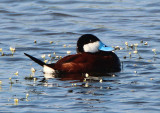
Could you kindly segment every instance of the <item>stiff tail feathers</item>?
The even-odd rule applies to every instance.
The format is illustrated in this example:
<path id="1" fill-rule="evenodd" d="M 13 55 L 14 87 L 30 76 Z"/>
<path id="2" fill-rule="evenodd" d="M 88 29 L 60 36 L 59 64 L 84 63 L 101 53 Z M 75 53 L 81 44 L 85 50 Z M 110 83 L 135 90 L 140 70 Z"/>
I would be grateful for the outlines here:
<path id="1" fill-rule="evenodd" d="M 42 61 L 26 53 L 23 53 L 35 62 L 42 66 L 46 65 L 47 64 Z"/>

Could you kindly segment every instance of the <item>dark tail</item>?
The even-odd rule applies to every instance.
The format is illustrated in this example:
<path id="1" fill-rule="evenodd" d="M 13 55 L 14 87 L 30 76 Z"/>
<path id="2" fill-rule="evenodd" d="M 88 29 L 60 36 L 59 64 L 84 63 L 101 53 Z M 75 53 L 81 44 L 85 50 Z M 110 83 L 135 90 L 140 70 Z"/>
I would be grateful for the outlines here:
<path id="1" fill-rule="evenodd" d="M 24 53 L 24 54 L 37 63 L 42 66 L 46 65 L 44 62 L 30 55 L 26 53 Z"/>

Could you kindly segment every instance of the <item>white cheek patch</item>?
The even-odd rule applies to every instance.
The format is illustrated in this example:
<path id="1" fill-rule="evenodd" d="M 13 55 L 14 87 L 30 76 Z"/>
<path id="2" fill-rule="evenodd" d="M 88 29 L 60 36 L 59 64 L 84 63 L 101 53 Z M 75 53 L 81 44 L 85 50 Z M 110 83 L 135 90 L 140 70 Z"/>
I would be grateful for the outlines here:
<path id="1" fill-rule="evenodd" d="M 43 71 L 45 73 L 50 74 L 54 74 L 55 72 L 55 70 L 45 65 L 44 64 Z"/>
<path id="2" fill-rule="evenodd" d="M 97 41 L 95 42 L 86 44 L 83 46 L 84 52 L 89 52 L 93 53 L 98 52 L 99 44 L 100 46 L 99 41 Z"/>

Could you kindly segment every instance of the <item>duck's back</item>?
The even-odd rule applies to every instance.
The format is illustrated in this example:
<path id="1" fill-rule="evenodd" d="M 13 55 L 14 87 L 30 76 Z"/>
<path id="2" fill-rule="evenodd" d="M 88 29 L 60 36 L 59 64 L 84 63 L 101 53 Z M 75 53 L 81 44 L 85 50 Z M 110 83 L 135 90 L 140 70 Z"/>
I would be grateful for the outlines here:
<path id="1" fill-rule="evenodd" d="M 112 52 L 108 52 L 104 54 L 103 52 L 95 53 L 87 53 L 85 52 L 83 53 L 72 55 L 67 56 L 58 61 L 52 68 L 61 72 L 68 73 L 102 73 L 119 72 L 121 70 L 120 67 L 120 63 L 119 59 L 116 54 Z"/>

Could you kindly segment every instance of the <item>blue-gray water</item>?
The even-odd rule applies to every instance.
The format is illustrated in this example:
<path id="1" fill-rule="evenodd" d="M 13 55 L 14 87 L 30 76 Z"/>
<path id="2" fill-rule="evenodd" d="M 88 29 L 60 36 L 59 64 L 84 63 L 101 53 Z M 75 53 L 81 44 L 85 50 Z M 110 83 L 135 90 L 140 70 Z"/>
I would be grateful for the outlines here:
<path id="1" fill-rule="evenodd" d="M 101 113 L 105 112 L 112 113 L 143 113 L 141 112 L 149 113 L 160 112 L 160 66 L 159 55 L 160 45 L 160 4 L 159 0 L 112 0 L 101 0 L 97 1 L 93 0 L 0 0 L 0 46 L 3 50 L 5 56 L 0 56 L 0 81 L 2 82 L 0 86 L 0 113 L 9 112 L 37 113 L 75 112 L 79 113 L 81 112 L 92 113 L 97 112 Z M 26 52 L 43 60 L 41 55 L 46 53 L 46 59 L 50 59 L 47 55 L 50 54 L 53 56 L 54 51 L 57 56 L 66 56 L 69 50 L 72 54 L 76 53 L 75 49 L 76 41 L 81 35 L 87 33 L 94 34 L 100 38 L 105 43 L 110 46 L 118 46 L 124 49 L 115 51 L 115 52 L 123 63 L 123 70 L 114 77 L 102 77 L 103 82 L 96 81 L 76 82 L 72 80 L 68 81 L 62 81 L 55 78 L 51 79 L 46 82 L 40 82 L 43 78 L 42 68 L 33 62 L 22 53 Z M 134 49 L 128 49 L 124 42 L 128 42 L 129 46 L 132 44 L 138 43 L 138 54 L 134 54 Z M 28 80 L 24 77 L 29 77 L 32 73 L 30 70 L 33 66 L 36 70 L 34 76 L 37 80 Z M 12 57 L 9 47 L 15 47 L 16 51 Z M 156 56 L 152 50 L 152 49 L 156 49 Z M 28 98 L 26 100 L 26 94 L 29 94 Z M 17 98 L 19 102 L 13 102 Z M 19 72 L 18 76 L 13 73 Z M 143 59 L 139 59 L 139 55 L 140 55 Z M 131 52 L 131 57 L 130 59 L 129 52 Z M 8 80 L 11 76 L 12 81 Z M 33 43 L 36 39 L 37 43 Z M 144 43 L 140 43 L 141 39 Z M 54 41 L 51 45 L 50 41 Z M 126 55 L 127 59 L 123 59 Z"/>

